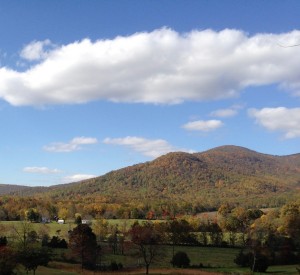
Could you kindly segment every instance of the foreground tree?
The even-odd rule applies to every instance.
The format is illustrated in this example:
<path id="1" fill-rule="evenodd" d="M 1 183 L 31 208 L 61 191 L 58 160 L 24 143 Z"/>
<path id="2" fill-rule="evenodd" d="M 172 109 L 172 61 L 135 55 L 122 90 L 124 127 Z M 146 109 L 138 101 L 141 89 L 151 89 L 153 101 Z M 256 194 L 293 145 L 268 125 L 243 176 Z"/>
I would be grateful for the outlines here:
<path id="1" fill-rule="evenodd" d="M 80 259 L 82 268 L 94 269 L 95 268 L 97 252 L 97 247 L 96 236 L 92 231 L 92 230 L 89 225 L 85 224 L 79 224 L 78 226 L 73 229 L 70 233 L 69 242 L 69 247 L 74 255 Z"/>
<path id="2" fill-rule="evenodd" d="M 37 235 L 34 232 L 32 224 L 29 222 L 24 221 L 18 224 L 20 225 L 18 226 L 13 225 L 11 229 L 14 240 L 17 246 L 18 250 L 26 250 L 28 246 L 32 243 L 34 235 Z"/>
<path id="3" fill-rule="evenodd" d="M 7 246 L 1 246 L 0 249 L 0 274 L 3 275 L 12 275 L 13 273 L 13 271 L 17 265 L 16 254 L 14 250 Z"/>
<path id="4" fill-rule="evenodd" d="M 18 262 L 22 264 L 24 267 L 27 273 L 32 270 L 34 275 L 38 266 L 47 266 L 47 265 L 51 259 L 51 251 L 46 247 L 30 246 L 25 250 L 18 251 L 17 258 L 18 258 Z"/>
<path id="5" fill-rule="evenodd" d="M 158 256 L 160 253 L 159 245 L 161 241 L 161 236 L 159 232 L 152 223 L 148 222 L 144 222 L 142 225 L 138 223 L 134 223 L 129 233 L 131 237 L 131 241 L 137 246 L 139 253 L 139 254 L 143 259 L 145 264 L 146 270 L 146 274 L 149 274 L 149 267 Z"/>
<path id="6" fill-rule="evenodd" d="M 254 250 L 251 252 L 246 253 L 242 251 L 238 254 L 234 260 L 235 263 L 240 266 L 245 267 L 249 267 L 252 272 L 266 272 L 267 269 L 269 265 L 269 260 L 267 256 L 261 252 L 256 250 Z"/>
<path id="7" fill-rule="evenodd" d="M 280 217 L 282 226 L 278 229 L 281 232 L 287 235 L 293 239 L 297 244 L 299 247 L 300 245 L 300 203 L 294 202 L 295 203 L 290 203 L 283 206 L 280 212 Z"/>
<path id="8" fill-rule="evenodd" d="M 181 244 L 193 244 L 197 243 L 196 237 L 195 236 L 192 232 L 192 226 L 185 220 L 173 220 L 169 222 L 168 222 L 166 226 L 166 231 L 168 236 L 168 240 L 172 245 L 172 257 L 176 256 L 175 255 L 175 246 Z"/>

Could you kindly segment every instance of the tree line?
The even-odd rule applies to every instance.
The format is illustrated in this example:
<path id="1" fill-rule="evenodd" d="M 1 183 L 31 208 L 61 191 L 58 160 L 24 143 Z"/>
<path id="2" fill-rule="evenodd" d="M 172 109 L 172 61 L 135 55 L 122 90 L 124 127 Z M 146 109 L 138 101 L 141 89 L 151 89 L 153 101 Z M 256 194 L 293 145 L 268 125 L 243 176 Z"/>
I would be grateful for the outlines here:
<path id="1" fill-rule="evenodd" d="M 58 231 L 56 236 L 50 237 L 47 232 L 37 232 L 32 229 L 32 224 L 29 220 L 21 222 L 21 227 L 11 227 L 12 237 L 8 242 L 6 236 L 0 236 L 0 274 L 12 274 L 14 268 L 18 265 L 22 265 L 27 272 L 36 270 L 38 266 L 48 264 L 53 258 L 53 249 L 60 248 L 68 248 L 72 253 L 66 260 L 80 262 L 82 267 L 95 270 L 103 268 L 102 260 L 106 253 L 125 255 L 134 251 L 135 255 L 142 260 L 145 267 L 145 272 L 148 273 L 150 267 L 157 258 L 163 258 L 163 246 L 172 247 L 172 259 L 167 260 L 173 265 L 180 267 L 189 266 L 189 260 L 183 249 L 187 246 L 206 246 L 229 247 L 239 247 L 240 251 L 235 259 L 235 263 L 242 266 L 247 266 L 254 271 L 265 271 L 270 264 L 290 264 L 299 262 L 300 236 L 300 203 L 295 202 L 286 205 L 281 208 L 263 212 L 258 209 L 248 209 L 240 207 L 234 207 L 227 204 L 221 205 L 215 217 L 209 219 L 186 217 L 177 217 L 164 221 L 149 220 L 145 221 L 137 221 L 129 226 L 109 225 L 108 221 L 102 218 L 95 220 L 91 226 L 80 223 L 80 219 L 75 220 L 78 224 L 75 228 L 69 231 L 66 240 L 60 237 Z M 111 263 L 110 268 L 115 269 L 122 268 L 122 263 Z M 181 246 L 181 251 L 174 251 L 177 246 Z"/>

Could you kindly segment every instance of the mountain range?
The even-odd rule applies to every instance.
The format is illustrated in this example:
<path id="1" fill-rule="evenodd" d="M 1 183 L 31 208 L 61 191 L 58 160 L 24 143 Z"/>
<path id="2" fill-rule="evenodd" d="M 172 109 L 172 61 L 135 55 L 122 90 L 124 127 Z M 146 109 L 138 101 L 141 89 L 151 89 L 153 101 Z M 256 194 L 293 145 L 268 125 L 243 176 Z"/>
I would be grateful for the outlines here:
<path id="1" fill-rule="evenodd" d="M 177 152 L 169 153 L 151 161 L 123 168 L 95 178 L 73 183 L 59 185 L 47 187 L 33 187 L 0 185 L 0 194 L 6 194 L 26 196 L 49 196 L 53 198 L 67 199 L 79 197 L 92 197 L 99 196 L 111 203 L 128 203 L 132 201 L 153 203 L 154 201 L 162 203 L 166 201 L 183 202 L 210 208 L 215 207 L 225 202 L 256 207 L 263 207 L 278 206 L 291 199 L 299 197 L 300 183 L 300 153 L 286 156 L 278 156 L 263 154 L 238 146 L 222 146 L 204 152 L 189 154 L 191 153 Z"/>

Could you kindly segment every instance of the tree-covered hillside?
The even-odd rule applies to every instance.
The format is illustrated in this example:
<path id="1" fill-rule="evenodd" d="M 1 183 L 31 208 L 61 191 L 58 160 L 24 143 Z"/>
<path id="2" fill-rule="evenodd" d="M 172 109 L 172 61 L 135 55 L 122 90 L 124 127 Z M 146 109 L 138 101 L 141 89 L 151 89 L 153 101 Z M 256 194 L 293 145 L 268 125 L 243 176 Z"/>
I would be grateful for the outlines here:
<path id="1" fill-rule="evenodd" d="M 29 188 L 28 186 L 14 185 L 4 184 L 0 184 L 0 195 L 12 193 L 12 192 L 16 192 L 21 191 L 27 188 Z"/>
<path id="2" fill-rule="evenodd" d="M 153 161 L 124 168 L 99 177 L 75 183 L 60 185 L 42 189 L 30 188 L 21 191 L 22 195 L 46 195 L 51 198 L 72 200 L 78 198 L 100 198 L 110 203 L 124 204 L 133 202 L 150 204 L 157 203 L 163 204 L 164 202 L 185 203 L 193 205 L 193 207 L 216 208 L 224 202 L 236 204 L 241 204 L 251 207 L 266 207 L 282 205 L 286 201 L 299 195 L 300 181 L 300 154 L 288 156 L 275 156 L 258 153 L 245 148 L 234 146 L 223 146 L 205 152 L 192 154 L 177 152 L 167 154 L 158 158 Z"/>

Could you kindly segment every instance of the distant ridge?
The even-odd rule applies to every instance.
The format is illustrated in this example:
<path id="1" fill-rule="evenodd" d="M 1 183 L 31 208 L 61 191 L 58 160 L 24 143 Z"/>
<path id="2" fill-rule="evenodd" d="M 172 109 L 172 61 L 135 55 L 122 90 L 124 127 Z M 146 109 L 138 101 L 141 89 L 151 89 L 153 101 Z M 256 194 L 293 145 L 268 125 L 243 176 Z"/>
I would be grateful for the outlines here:
<path id="1" fill-rule="evenodd" d="M 286 200 L 299 195 L 300 181 L 300 154 L 295 154 L 288 156 L 275 156 L 261 153 L 242 147 L 230 145 L 218 147 L 199 153 L 193 153 L 175 152 L 166 154 L 152 161 L 134 165 L 110 172 L 102 176 L 80 182 L 54 186 L 46 188 L 27 188 L 20 190 L 23 196 L 37 194 L 58 197 L 67 199 L 78 196 L 85 197 L 91 197 L 100 196 L 111 202 L 124 203 L 132 201 L 161 201 L 184 201 L 195 204 L 202 204 L 212 208 L 224 202 L 261 206 L 269 206 L 279 204 Z"/>
<path id="2" fill-rule="evenodd" d="M 19 185 L 0 184 L 0 195 L 8 194 L 14 192 L 20 191 L 26 189 L 31 187 Z"/>

